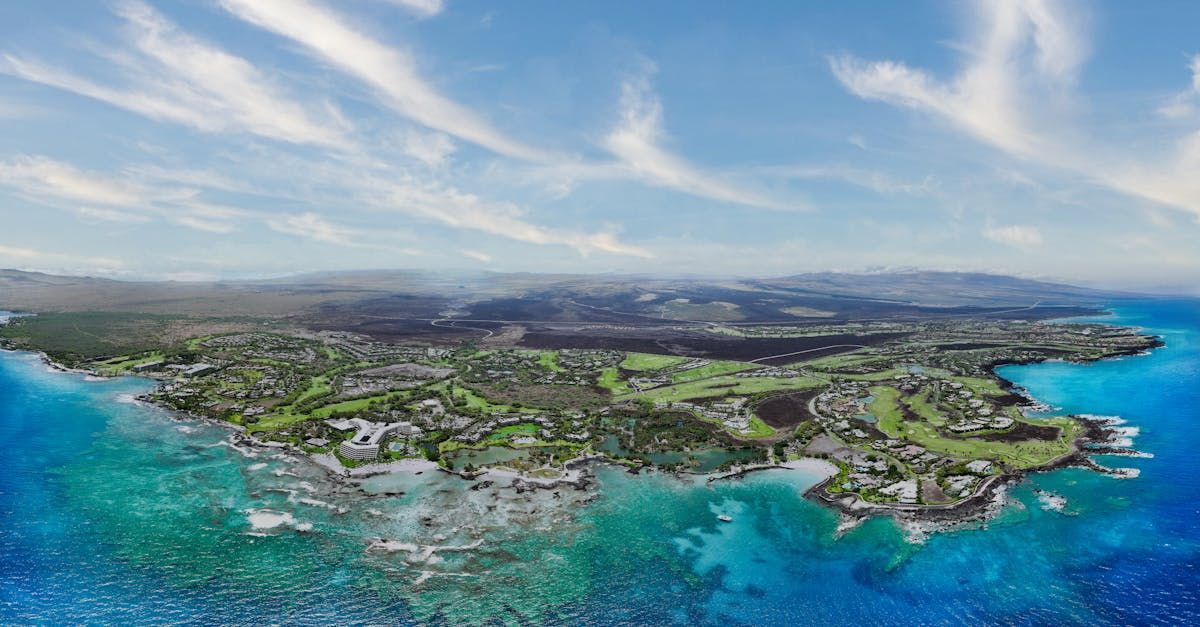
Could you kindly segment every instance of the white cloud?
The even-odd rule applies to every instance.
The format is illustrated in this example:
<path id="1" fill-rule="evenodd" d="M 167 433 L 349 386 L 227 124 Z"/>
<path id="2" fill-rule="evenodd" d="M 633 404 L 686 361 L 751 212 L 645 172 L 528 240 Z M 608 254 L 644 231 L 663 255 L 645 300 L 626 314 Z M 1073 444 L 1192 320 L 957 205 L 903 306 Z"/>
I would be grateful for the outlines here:
<path id="1" fill-rule="evenodd" d="M 1079 173 L 1097 185 L 1200 215 L 1200 135 L 1192 133 L 1163 141 L 1176 146 L 1165 154 L 1142 159 L 1130 158 L 1127 145 L 1104 143 L 1105 131 L 1079 128 L 1074 122 L 1079 112 L 1068 107 L 1077 71 L 1087 55 L 1087 46 L 1077 26 L 1083 18 L 1063 4 L 1049 0 L 1016 0 L 1009 2 L 977 2 L 979 21 L 975 39 L 969 46 L 965 67 L 951 81 L 940 81 L 924 71 L 890 60 L 868 62 L 846 55 L 830 58 L 833 75 L 856 96 L 925 112 L 951 123 L 954 127 L 1011 155 L 1048 167 Z M 1188 113 L 1182 106 L 1170 106 L 1160 112 L 1176 116 Z M 1192 59 L 1192 87 L 1196 87 L 1198 60 Z"/>
<path id="2" fill-rule="evenodd" d="M 144 215 L 107 208 L 91 207 L 80 207 L 76 210 L 79 215 L 87 220 L 128 224 L 136 224 L 148 222 L 150 218 Z"/>
<path id="3" fill-rule="evenodd" d="M 236 230 L 235 226 L 228 222 L 210 219 L 199 216 L 191 215 L 182 215 L 171 219 L 175 224 L 195 230 L 216 234 L 227 234 Z"/>
<path id="4" fill-rule="evenodd" d="M 404 153 L 431 167 L 440 167 L 446 165 L 451 155 L 456 151 L 456 147 L 452 139 L 443 133 L 425 133 L 413 130 L 405 135 L 403 143 L 403 149 Z"/>
<path id="5" fill-rule="evenodd" d="M 489 263 L 492 261 L 492 257 L 485 253 L 473 250 L 462 250 L 461 253 L 465 256 L 485 263 Z"/>
<path id="6" fill-rule="evenodd" d="M 283 233 L 303 237 L 317 241 L 345 246 L 353 246 L 361 243 L 356 240 L 358 233 L 352 229 L 333 224 L 318 214 L 311 212 L 288 215 L 268 219 L 266 223 L 271 229 Z"/>
<path id="7" fill-rule="evenodd" d="M 983 231 L 984 236 L 991 240 L 1005 245 L 1017 247 L 1029 247 L 1041 244 L 1044 240 L 1041 233 L 1036 227 L 1018 225 L 996 226 L 989 224 Z"/>
<path id="8" fill-rule="evenodd" d="M 1192 74 L 1192 80 L 1189 89 L 1185 90 L 1170 97 L 1159 107 L 1158 112 L 1162 117 L 1172 120 L 1181 120 L 1194 116 L 1197 111 L 1197 103 L 1200 98 L 1200 54 L 1196 54 L 1190 60 L 1188 68 Z"/>
<path id="9" fill-rule="evenodd" d="M 698 196 L 745 205 L 774 209 L 794 208 L 754 192 L 742 189 L 722 181 L 714 174 L 705 172 L 663 148 L 661 144 L 665 134 L 661 128 L 662 107 L 650 84 L 651 69 L 648 65 L 645 71 L 623 82 L 618 125 L 604 138 L 604 146 L 620 160 L 618 168 L 650 184 Z"/>
<path id="10" fill-rule="evenodd" d="M 422 17 L 430 17 L 441 13 L 444 9 L 444 5 L 443 0 L 385 0 L 388 2 L 407 9 Z"/>
<path id="11" fill-rule="evenodd" d="M 550 158 L 547 154 L 507 136 L 494 128 L 478 114 L 442 94 L 421 75 L 411 54 L 405 51 L 387 46 L 353 27 L 338 13 L 312 0 L 221 0 L 222 6 L 236 17 L 299 43 L 327 62 L 376 89 L 392 109 L 421 124 L 510 157 L 532 161 L 544 161 Z"/>
<path id="12" fill-rule="evenodd" d="M 141 193 L 132 185 L 80 170 L 69 164 L 38 156 L 19 156 L 0 162 L 0 185 L 4 185 L 30 195 L 109 205 L 135 205 L 141 202 Z"/>
<path id="13" fill-rule="evenodd" d="M 311 110 L 286 97 L 270 79 L 245 60 L 189 36 L 149 6 L 138 2 L 128 2 L 118 6 L 118 14 L 125 20 L 134 50 L 132 54 L 115 52 L 109 54 L 109 65 L 122 71 L 128 85 L 116 88 L 111 80 L 97 81 L 31 60 L 7 54 L 0 58 L 0 71 L 34 82 L 79 94 L 157 120 L 183 124 L 201 131 L 214 133 L 242 131 L 286 142 L 341 147 L 347 147 L 346 123 L 332 106 Z"/>
<path id="14" fill-rule="evenodd" d="M 806 179 L 824 179 L 835 180 L 871 190 L 882 195 L 892 195 L 901 194 L 917 196 L 927 196 L 939 191 L 939 182 L 935 177 L 928 176 L 920 181 L 907 181 L 898 179 L 888 174 L 845 165 L 823 165 L 770 166 L 756 169 L 763 174 L 785 178 Z"/>
<path id="15" fill-rule="evenodd" d="M 573 248 L 584 256 L 596 252 L 645 258 L 653 257 L 652 253 L 640 247 L 620 242 L 613 233 L 605 231 L 591 233 L 549 228 L 534 224 L 522 217 L 523 211 L 514 205 L 506 203 L 489 203 L 472 194 L 463 193 L 452 189 L 428 189 L 411 186 L 393 185 L 387 195 L 383 207 L 422 217 L 458 229 L 475 230 L 523 242 L 542 245 L 563 245 Z"/>
<path id="16" fill-rule="evenodd" d="M 40 156 L 18 156 L 0 162 L 0 186 L 8 187 L 52 206 L 69 209 L 85 219 L 132 223 L 149 221 L 151 216 L 157 216 L 180 226 L 212 233 L 228 233 L 235 230 L 234 221 L 252 215 L 244 210 L 211 204 L 199 199 L 197 190 L 179 187 L 146 186 L 124 179 L 81 170 L 70 164 Z"/>

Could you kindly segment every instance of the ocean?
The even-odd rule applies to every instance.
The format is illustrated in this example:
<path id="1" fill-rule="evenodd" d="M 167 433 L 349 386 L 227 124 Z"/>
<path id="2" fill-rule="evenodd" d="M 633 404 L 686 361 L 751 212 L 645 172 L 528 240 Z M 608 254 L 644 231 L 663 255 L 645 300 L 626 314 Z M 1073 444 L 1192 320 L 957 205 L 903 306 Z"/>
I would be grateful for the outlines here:
<path id="1" fill-rule="evenodd" d="M 716 483 L 602 467 L 595 492 L 521 493 L 485 488 L 437 473 L 377 477 L 358 488 L 330 480 L 322 470 L 284 452 L 239 449 L 220 426 L 179 419 L 133 400 L 152 383 L 134 378 L 103 380 L 52 371 L 34 354 L 0 351 L 0 623 L 158 624 L 162 623 L 449 624 L 465 623 L 640 624 L 1183 624 L 1200 622 L 1200 335 L 1200 300 L 1113 302 L 1114 315 L 1100 321 L 1136 325 L 1163 336 L 1166 346 L 1149 354 L 1089 364 L 1050 363 L 1003 367 L 1001 374 L 1060 412 L 1121 417 L 1134 446 L 1153 458 L 1097 457 L 1099 464 L 1140 470 L 1137 478 L 1120 479 L 1074 468 L 1035 475 L 1009 492 L 1011 502 L 987 525 L 915 538 L 883 518 L 839 535 L 837 515 L 802 498 L 817 476 L 800 471 L 767 471 Z"/>

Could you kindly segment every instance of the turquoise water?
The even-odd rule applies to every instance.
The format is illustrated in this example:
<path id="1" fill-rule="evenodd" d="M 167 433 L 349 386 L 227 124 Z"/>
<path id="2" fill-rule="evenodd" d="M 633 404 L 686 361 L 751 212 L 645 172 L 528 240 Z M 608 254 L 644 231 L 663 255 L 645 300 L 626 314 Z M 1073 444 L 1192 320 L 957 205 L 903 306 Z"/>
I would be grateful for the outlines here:
<path id="1" fill-rule="evenodd" d="M 0 623 L 327 622 L 358 623 L 504 622 L 613 624 L 978 623 L 982 622 L 1075 624 L 1194 623 L 1200 619 L 1200 457 L 1194 452 L 1200 423 L 1200 304 L 1195 301 L 1118 302 L 1115 322 L 1141 325 L 1163 335 L 1168 346 L 1151 354 L 1086 365 L 1055 363 L 1005 368 L 1002 374 L 1062 411 L 1120 416 L 1138 430 L 1133 443 L 1153 459 L 1099 458 L 1104 465 L 1140 468 L 1137 479 L 1116 479 L 1073 468 L 1035 476 L 1012 491 L 1014 502 L 984 528 L 938 534 L 916 544 L 888 520 L 873 520 L 839 538 L 836 516 L 801 497 L 816 478 L 801 472 L 767 471 L 728 483 L 601 469 L 595 499 L 574 491 L 525 493 L 483 488 L 437 473 L 375 477 L 359 488 L 334 482 L 302 459 L 231 448 L 221 427 L 173 419 L 160 410 L 131 402 L 149 383 L 132 379 L 92 381 L 78 375 L 53 373 L 28 353 L 0 353 L 0 588 Z M 438 547 L 427 560 L 420 550 L 368 551 L 375 539 Z M 1061 512 L 1043 505 L 1035 488 L 1066 498 Z"/>

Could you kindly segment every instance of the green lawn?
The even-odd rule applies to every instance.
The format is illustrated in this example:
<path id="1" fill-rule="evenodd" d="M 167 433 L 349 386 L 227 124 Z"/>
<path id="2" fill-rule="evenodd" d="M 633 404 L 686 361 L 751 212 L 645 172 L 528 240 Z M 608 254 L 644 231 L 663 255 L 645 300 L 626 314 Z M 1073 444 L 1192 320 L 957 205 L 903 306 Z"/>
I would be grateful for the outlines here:
<path id="1" fill-rule="evenodd" d="M 539 364 L 544 368 L 554 372 L 564 372 L 565 370 L 558 362 L 558 351 L 541 351 L 539 354 Z"/>
<path id="2" fill-rule="evenodd" d="M 689 360 L 688 358 L 669 355 L 662 355 L 642 353 L 628 353 L 625 359 L 621 362 L 620 367 L 626 370 L 633 371 L 655 371 L 679 365 Z"/>
<path id="3" fill-rule="evenodd" d="M 744 362 L 730 361 L 714 361 L 702 367 L 689 369 L 673 373 L 671 377 L 672 383 L 683 383 L 700 379 L 730 374 L 759 367 L 758 365 Z"/>
<path id="4" fill-rule="evenodd" d="M 770 437 L 776 435 L 776 430 L 768 425 L 756 416 L 753 416 L 750 422 L 750 430 L 747 434 L 739 432 L 735 433 L 738 437 L 755 439 Z"/>
<path id="5" fill-rule="evenodd" d="M 877 427 L 889 436 L 898 439 L 906 439 L 931 451 L 963 459 L 987 459 L 1008 464 L 1018 468 L 1027 468 L 1043 465 L 1069 452 L 1073 441 L 1081 429 L 1078 424 L 1067 418 L 1049 419 L 1038 422 L 1061 427 L 1061 436 L 1053 441 L 1031 440 L 1012 442 L 1003 442 L 986 440 L 975 437 L 947 437 L 940 434 L 934 426 L 924 421 L 903 421 L 899 403 L 900 393 L 892 387 L 876 386 L 870 390 L 875 399 L 869 408 L 878 421 Z"/>
<path id="6" fill-rule="evenodd" d="M 309 387 L 299 395 L 293 405 L 298 404 L 308 399 L 327 393 L 332 390 L 327 377 L 323 375 L 322 376 L 314 377 L 310 379 Z"/>
<path id="7" fill-rule="evenodd" d="M 759 377 L 744 378 L 732 376 L 719 376 L 711 378 L 655 388 L 638 394 L 629 393 L 618 399 L 637 398 L 653 402 L 671 402 L 715 396 L 736 395 L 750 395 L 778 391 L 791 391 L 809 389 L 823 385 L 822 381 L 808 377 L 779 378 Z"/>
<path id="8" fill-rule="evenodd" d="M 617 367 L 606 367 L 601 372 L 597 382 L 597 385 L 608 390 L 615 396 L 629 395 L 631 391 L 628 385 L 625 381 L 620 380 Z"/>
<path id="9" fill-rule="evenodd" d="M 508 405 L 496 404 L 489 401 L 483 396 L 468 388 L 457 386 L 452 386 L 449 390 L 452 397 L 459 401 L 465 401 L 467 408 L 478 409 L 486 413 L 507 413 L 512 411 L 512 407 Z"/>
<path id="10" fill-rule="evenodd" d="M 488 440 L 493 441 L 508 439 L 511 435 L 519 435 L 535 436 L 539 433 L 540 426 L 533 423 L 520 423 L 499 428 L 488 436 Z"/>
<path id="11" fill-rule="evenodd" d="M 164 359 L 164 353 L 155 351 L 150 353 L 134 357 L 124 356 L 111 359 L 101 362 L 94 367 L 97 373 L 104 375 L 116 375 L 124 373 L 128 371 L 135 366 Z"/>

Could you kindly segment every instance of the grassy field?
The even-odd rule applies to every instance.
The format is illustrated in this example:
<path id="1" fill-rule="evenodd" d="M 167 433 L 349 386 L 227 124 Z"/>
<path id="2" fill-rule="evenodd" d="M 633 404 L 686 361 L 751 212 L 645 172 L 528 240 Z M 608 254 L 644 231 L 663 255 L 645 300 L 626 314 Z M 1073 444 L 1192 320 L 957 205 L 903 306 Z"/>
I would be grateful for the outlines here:
<path id="1" fill-rule="evenodd" d="M 683 357 L 677 357 L 670 354 L 627 353 L 624 362 L 620 363 L 620 368 L 640 372 L 647 372 L 669 368 L 684 363 L 689 358 Z"/>
<path id="2" fill-rule="evenodd" d="M 683 383 L 716 376 L 731 374 L 759 367 L 755 364 L 733 361 L 714 361 L 706 365 L 698 368 L 692 368 L 671 374 L 671 380 L 673 384 Z"/>
<path id="3" fill-rule="evenodd" d="M 737 433 L 736 435 L 741 438 L 758 439 L 775 436 L 777 431 L 768 425 L 756 416 L 753 416 L 750 422 L 750 431 L 747 433 Z"/>
<path id="4" fill-rule="evenodd" d="M 406 397 L 406 392 L 390 392 L 383 394 L 348 400 L 321 406 L 308 412 L 298 413 L 293 413 L 290 407 L 269 415 L 250 427 L 250 431 L 267 431 L 283 429 L 294 424 L 311 420 L 325 419 L 338 412 L 355 412 L 365 410 L 375 401 L 382 401 Z"/>
<path id="5" fill-rule="evenodd" d="M 532 423 L 520 423 L 499 428 L 488 436 L 489 441 L 505 440 L 514 435 L 536 436 L 540 429 L 539 425 Z"/>
<path id="6" fill-rule="evenodd" d="M 616 397 L 630 394 L 631 390 L 626 382 L 620 380 L 617 367 L 607 367 L 602 370 L 598 379 L 597 385 L 610 391 Z"/>
<path id="7" fill-rule="evenodd" d="M 329 393 L 332 389 L 327 377 L 325 375 L 310 378 L 309 387 L 297 397 L 293 405 L 301 403 L 308 399 L 324 394 Z"/>
<path id="8" fill-rule="evenodd" d="M 878 420 L 878 428 L 890 437 L 908 440 L 934 452 L 964 459 L 986 459 L 1008 464 L 1016 468 L 1029 468 L 1043 465 L 1070 452 L 1073 440 L 1078 435 L 1080 428 L 1074 421 L 1064 418 L 1047 420 L 1043 423 L 1060 427 L 1060 437 L 1053 441 L 1029 440 L 1014 442 L 991 441 L 972 437 L 959 438 L 941 436 L 933 425 L 923 421 L 905 421 L 902 416 L 898 390 L 885 386 L 875 386 L 870 389 L 874 399 L 870 407 L 871 412 Z"/>
<path id="9" fill-rule="evenodd" d="M 633 398 L 643 399 L 652 402 L 672 402 L 723 395 L 750 395 L 778 391 L 792 391 L 815 388 L 824 385 L 822 381 L 807 377 L 779 378 L 741 378 L 733 376 L 720 376 L 706 379 L 651 389 L 639 394 L 628 393 L 617 400 L 623 400 Z"/>
<path id="10" fill-rule="evenodd" d="M 449 391 L 450 395 L 458 402 L 464 402 L 466 407 L 479 410 L 486 413 L 507 413 L 513 410 L 511 406 L 507 405 L 492 403 L 483 396 L 468 388 L 459 386 L 450 386 Z"/>
<path id="11" fill-rule="evenodd" d="M 548 370 L 555 372 L 564 372 L 565 370 L 558 362 L 558 351 L 548 350 L 550 351 L 540 351 L 538 354 L 538 361 L 540 366 Z"/>
<path id="12" fill-rule="evenodd" d="M 164 353 L 157 351 L 152 352 L 132 357 L 124 356 L 111 359 L 95 364 L 94 368 L 98 374 L 110 376 L 120 375 L 126 373 L 135 366 L 161 360 L 165 357 Z"/>
<path id="13" fill-rule="evenodd" d="M 655 371 L 679 365 L 689 360 L 688 358 L 669 355 L 662 355 L 643 353 L 628 353 L 625 359 L 621 362 L 620 367 L 626 370 L 642 372 L 647 371 Z"/>

